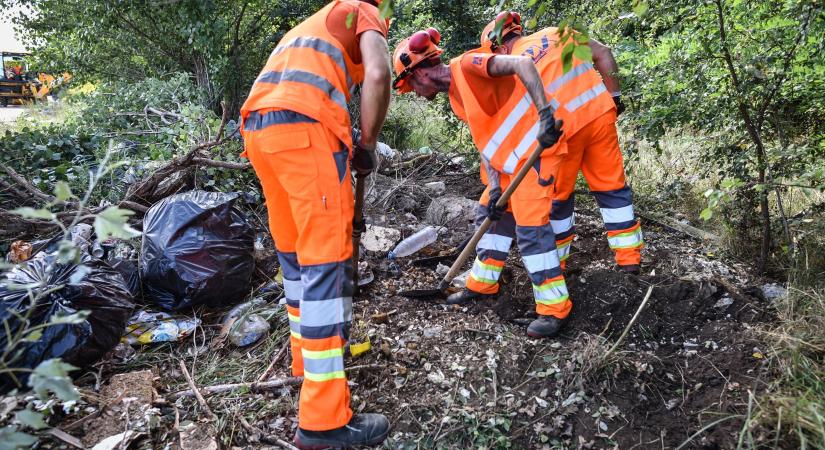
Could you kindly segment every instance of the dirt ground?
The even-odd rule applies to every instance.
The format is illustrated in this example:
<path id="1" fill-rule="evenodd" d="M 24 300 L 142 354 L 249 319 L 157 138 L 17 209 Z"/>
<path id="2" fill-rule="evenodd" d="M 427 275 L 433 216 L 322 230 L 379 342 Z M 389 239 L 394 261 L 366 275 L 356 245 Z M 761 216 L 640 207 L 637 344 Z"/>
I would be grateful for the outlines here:
<path id="1" fill-rule="evenodd" d="M 615 269 L 594 201 L 587 196 L 578 196 L 577 236 L 565 275 L 574 304 L 573 316 L 560 337 L 550 340 L 531 340 L 524 332 L 534 312 L 530 282 L 515 249 L 510 254 L 499 299 L 462 308 L 448 307 L 438 298 L 412 300 L 396 295 L 403 289 L 434 287 L 440 278 L 433 268 L 410 265 L 415 258 L 448 253 L 468 235 L 462 226 L 453 226 L 439 242 L 398 263 L 398 272 L 391 271 L 383 254 L 363 252 L 377 279 L 355 298 L 354 341 L 370 340 L 372 350 L 347 362 L 355 412 L 382 412 L 390 417 L 393 428 L 384 448 L 623 448 L 736 448 L 751 395 L 764 388 L 769 375 L 764 355 L 748 329 L 773 318 L 756 279 L 743 266 L 715 256 L 714 249 L 681 233 L 644 221 L 645 245 L 642 276 L 628 275 Z M 157 376 L 150 382 L 158 395 L 144 411 L 145 420 L 117 422 L 144 435 L 136 439 L 142 448 L 212 448 L 216 441 L 222 448 L 260 448 L 291 440 L 296 426 L 297 387 L 262 388 L 254 383 L 274 359 L 271 381 L 289 378 L 289 356 L 280 352 L 288 337 L 283 316 L 269 338 L 248 349 L 237 349 L 219 339 L 221 312 L 198 311 L 205 325 L 184 342 L 119 351 L 77 381 L 86 394 L 82 406 L 65 417 L 65 423 L 73 424 L 76 436 L 91 430 L 106 410 L 123 399 L 105 399 L 106 385 L 113 375 L 149 369 Z M 421 225 L 429 200 L 402 186 L 394 194 L 404 206 L 375 197 L 367 214 L 371 222 L 398 228 L 405 237 Z M 239 389 L 206 396 L 209 412 L 193 398 L 173 395 L 189 388 L 178 361 L 184 361 L 200 389 L 230 383 L 249 383 Z M 471 175 L 432 178 L 447 182 L 447 192 L 460 192 L 473 199 L 481 188 Z M 216 436 L 200 433 L 203 446 L 181 443 L 182 430 L 211 422 Z M 618 350 L 605 357 L 651 288 L 650 301 Z"/>

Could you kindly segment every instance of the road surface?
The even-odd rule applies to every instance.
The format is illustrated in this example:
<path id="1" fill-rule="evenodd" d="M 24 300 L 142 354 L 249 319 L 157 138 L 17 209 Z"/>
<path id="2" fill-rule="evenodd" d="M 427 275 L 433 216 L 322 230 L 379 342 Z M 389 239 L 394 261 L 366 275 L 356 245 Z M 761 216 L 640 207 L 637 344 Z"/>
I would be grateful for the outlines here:
<path id="1" fill-rule="evenodd" d="M 16 120 L 18 116 L 24 112 L 27 108 L 20 106 L 12 106 L 4 107 L 0 106 L 0 123 L 5 122 L 12 122 Z"/>

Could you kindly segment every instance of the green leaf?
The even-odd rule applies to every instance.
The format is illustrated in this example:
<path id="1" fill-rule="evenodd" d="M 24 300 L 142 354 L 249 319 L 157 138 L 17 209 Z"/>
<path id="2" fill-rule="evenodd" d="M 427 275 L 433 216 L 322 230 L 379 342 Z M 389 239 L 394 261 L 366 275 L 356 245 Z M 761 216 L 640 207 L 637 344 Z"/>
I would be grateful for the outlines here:
<path id="1" fill-rule="evenodd" d="M 49 325 L 68 324 L 80 324 L 84 322 L 90 315 L 90 311 L 86 310 L 82 310 L 72 314 L 66 315 L 54 315 L 48 323 Z"/>
<path id="2" fill-rule="evenodd" d="M 700 218 L 706 221 L 710 219 L 712 217 L 713 213 L 712 209 L 710 208 L 705 208 L 700 214 Z"/>
<path id="3" fill-rule="evenodd" d="M 534 17 L 532 18 L 531 18 L 527 21 L 526 26 L 529 29 L 533 29 L 536 27 L 537 23 L 537 19 Z"/>
<path id="4" fill-rule="evenodd" d="M 68 183 L 64 181 L 59 181 L 55 184 L 54 193 L 57 200 L 62 201 L 66 201 L 72 197 L 72 193 L 70 187 Z"/>
<path id="5" fill-rule="evenodd" d="M 111 206 L 96 216 L 94 223 L 95 232 L 99 241 L 111 237 L 109 236 L 123 239 L 129 239 L 140 236 L 141 233 L 128 225 L 127 221 L 129 216 L 134 215 L 133 211 Z"/>
<path id="6" fill-rule="evenodd" d="M 34 218 L 41 219 L 54 220 L 56 217 L 52 212 L 46 209 L 36 209 L 29 207 L 20 207 L 9 212 L 19 215 L 25 218 Z"/>
<path id="7" fill-rule="evenodd" d="M 573 53 L 575 46 L 574 42 L 570 42 L 564 47 L 562 51 L 563 73 L 567 73 L 571 70 L 573 61 Z"/>
<path id="8" fill-rule="evenodd" d="M 44 421 L 42 413 L 36 412 L 29 409 L 23 409 L 25 410 L 18 411 L 15 415 L 16 420 L 21 424 L 36 430 L 40 430 L 48 427 L 48 424 Z"/>
<path id="9" fill-rule="evenodd" d="M 588 62 L 592 62 L 592 52 L 591 48 L 587 45 L 577 45 L 575 48 L 573 53 L 575 57 L 582 61 Z"/>
<path id="10" fill-rule="evenodd" d="M 643 17 L 647 12 L 649 8 L 648 4 L 644 1 L 639 1 L 633 8 L 633 12 L 639 17 Z"/>
<path id="11" fill-rule="evenodd" d="M 31 435 L 17 431 L 12 427 L 6 427 L 0 429 L 0 450 L 9 450 L 26 449 L 33 445 L 38 441 L 37 438 Z"/>
<path id="12" fill-rule="evenodd" d="M 351 29 L 355 15 L 356 15 L 355 12 L 351 12 L 347 15 L 346 20 L 346 25 L 347 29 Z"/>
<path id="13" fill-rule="evenodd" d="M 41 329 L 37 329 L 37 330 L 32 331 L 28 334 L 21 340 L 24 342 L 36 342 L 41 338 L 43 333 Z"/>
<path id="14" fill-rule="evenodd" d="M 381 19 L 385 19 L 393 16 L 394 6 L 393 4 L 395 0 L 384 0 L 378 7 L 380 14 Z"/>
<path id="15" fill-rule="evenodd" d="M 50 359 L 40 363 L 35 369 L 28 381 L 28 384 L 41 400 L 46 401 L 48 397 L 48 392 L 53 392 L 61 401 L 75 401 L 80 398 L 79 394 L 67 373 L 78 368 L 57 359 Z"/>

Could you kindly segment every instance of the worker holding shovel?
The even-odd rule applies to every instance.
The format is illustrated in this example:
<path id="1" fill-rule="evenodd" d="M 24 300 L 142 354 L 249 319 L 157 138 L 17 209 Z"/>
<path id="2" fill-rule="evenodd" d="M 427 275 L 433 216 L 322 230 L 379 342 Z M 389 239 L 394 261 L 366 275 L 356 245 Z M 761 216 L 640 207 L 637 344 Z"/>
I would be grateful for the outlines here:
<path id="1" fill-rule="evenodd" d="M 389 105 L 391 73 L 387 43 L 387 22 L 380 18 L 376 1 L 335 0 L 288 32 L 272 52 L 241 110 L 245 152 L 260 180 L 267 205 L 269 221 L 282 269 L 290 325 L 293 375 L 304 377 L 300 394 L 295 442 L 299 448 L 345 447 L 380 444 L 389 434 L 389 421 L 382 414 L 354 414 L 350 406 L 350 392 L 344 368 L 344 350 L 352 320 L 353 266 L 351 259 L 354 201 L 349 166 L 362 176 L 375 168 L 374 148 Z M 353 138 L 347 103 L 354 87 L 361 84 L 360 134 Z"/>
<path id="2" fill-rule="evenodd" d="M 569 72 L 549 85 L 548 91 L 560 100 L 559 116 L 565 123 L 565 136 L 568 152 L 559 170 L 551 215 L 551 223 L 555 232 L 559 257 L 563 268 L 569 255 L 574 235 L 574 189 L 578 173 L 581 170 L 599 207 L 607 233 L 607 240 L 620 270 L 635 274 L 640 272 L 641 250 L 644 244 L 640 223 L 634 214 L 631 189 L 626 183 L 622 156 L 615 123 L 618 115 L 624 110 L 617 73 L 618 67 L 610 49 L 597 41 L 589 39 L 583 45 L 592 51 L 592 62 L 580 60 L 571 54 L 573 61 Z M 537 57 L 548 51 L 558 53 L 565 45 L 559 45 L 561 30 L 552 27 L 543 29 L 530 36 L 522 37 L 521 19 L 517 12 L 504 11 L 486 26 L 480 38 L 482 47 L 496 54 L 505 55 L 521 52 Z M 520 43 L 522 39 L 542 44 L 529 46 Z M 579 85 L 591 88 L 582 92 Z M 560 67 L 562 63 L 559 57 L 555 62 Z M 604 83 L 596 83 L 599 75 Z"/>
<path id="3" fill-rule="evenodd" d="M 440 34 L 431 28 L 416 33 L 400 42 L 394 52 L 393 61 L 397 77 L 392 85 L 400 92 L 411 92 L 431 100 L 439 93 L 448 93 L 453 112 L 469 126 L 472 137 L 481 154 L 487 186 L 480 200 L 477 220 L 481 229 L 490 226 L 476 245 L 477 256 L 465 290 L 448 298 L 448 303 L 458 303 L 493 297 L 499 290 L 498 279 L 515 235 L 534 288 L 538 318 L 528 326 L 528 335 L 535 337 L 550 337 L 557 334 L 571 307 L 565 282 L 562 275 L 549 216 L 556 173 L 566 150 L 565 145 L 555 145 L 561 136 L 561 121 L 555 120 L 553 107 L 546 95 L 543 78 L 557 76 L 552 71 L 555 66 L 523 56 L 496 55 L 480 49 L 466 53 L 445 64 L 441 62 Z M 506 207 L 501 198 L 510 200 Z M 530 153 L 538 140 L 538 147 Z"/>

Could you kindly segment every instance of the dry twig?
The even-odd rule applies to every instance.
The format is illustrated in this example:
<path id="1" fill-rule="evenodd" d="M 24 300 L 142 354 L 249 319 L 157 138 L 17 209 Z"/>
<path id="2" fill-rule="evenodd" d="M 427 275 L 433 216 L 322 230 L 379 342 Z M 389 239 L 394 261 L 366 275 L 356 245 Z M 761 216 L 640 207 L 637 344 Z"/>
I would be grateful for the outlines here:
<path id="1" fill-rule="evenodd" d="M 209 407 L 205 400 L 203 396 L 198 389 L 187 368 L 185 364 L 182 360 L 179 360 L 179 365 L 183 374 L 186 379 L 189 386 L 192 392 L 196 398 L 198 402 L 207 414 L 210 420 L 214 420 L 216 417 Z"/>

